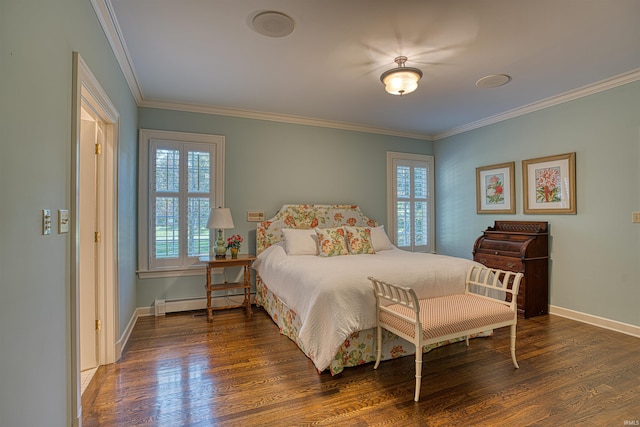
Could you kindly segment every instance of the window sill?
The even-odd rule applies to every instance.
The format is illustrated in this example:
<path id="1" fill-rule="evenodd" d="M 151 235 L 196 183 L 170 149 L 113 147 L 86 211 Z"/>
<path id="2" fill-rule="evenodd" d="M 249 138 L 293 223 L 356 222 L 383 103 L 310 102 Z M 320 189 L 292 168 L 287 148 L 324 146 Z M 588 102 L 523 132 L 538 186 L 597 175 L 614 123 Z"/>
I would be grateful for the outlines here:
<path id="1" fill-rule="evenodd" d="M 172 277 L 204 276 L 206 273 L 206 269 L 203 265 L 198 267 L 191 268 L 185 269 L 173 269 L 151 270 L 138 270 L 137 273 L 139 279 L 165 278 Z"/>

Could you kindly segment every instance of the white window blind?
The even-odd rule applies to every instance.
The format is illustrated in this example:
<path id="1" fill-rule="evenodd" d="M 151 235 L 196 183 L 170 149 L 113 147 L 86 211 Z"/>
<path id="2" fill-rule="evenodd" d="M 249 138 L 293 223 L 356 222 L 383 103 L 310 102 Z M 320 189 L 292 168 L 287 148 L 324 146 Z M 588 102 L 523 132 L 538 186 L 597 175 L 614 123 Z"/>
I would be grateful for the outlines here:
<path id="1" fill-rule="evenodd" d="M 139 270 L 143 272 L 177 271 L 200 267 L 198 257 L 209 255 L 210 242 L 212 233 L 206 227 L 210 207 L 223 205 L 222 191 L 224 175 L 223 171 L 224 137 L 219 136 L 143 130 L 140 134 L 140 203 L 141 209 L 139 221 L 140 238 L 139 261 Z"/>
<path id="2" fill-rule="evenodd" d="M 389 233 L 396 246 L 403 249 L 419 252 L 430 252 L 434 251 L 433 238 L 434 231 L 433 216 L 434 205 L 433 188 L 433 156 L 388 152 L 387 156 L 388 192 L 388 215 L 390 219 Z"/>

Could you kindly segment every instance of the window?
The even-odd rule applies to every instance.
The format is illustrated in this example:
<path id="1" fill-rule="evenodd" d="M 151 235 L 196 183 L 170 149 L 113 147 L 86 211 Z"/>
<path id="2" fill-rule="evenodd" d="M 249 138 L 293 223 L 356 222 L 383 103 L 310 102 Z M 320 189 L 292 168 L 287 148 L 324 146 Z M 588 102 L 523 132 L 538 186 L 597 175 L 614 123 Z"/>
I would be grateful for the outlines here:
<path id="1" fill-rule="evenodd" d="M 141 277 L 153 277 L 200 273 L 199 257 L 209 255 L 210 239 L 210 230 L 206 228 L 209 211 L 212 206 L 223 206 L 224 152 L 224 137 L 220 136 L 148 130 L 140 130 L 139 205 L 139 273 Z"/>
<path id="2" fill-rule="evenodd" d="M 389 233 L 392 240 L 399 248 L 419 252 L 434 252 L 433 238 L 434 234 L 434 201 L 433 188 L 434 176 L 432 156 L 391 152 L 387 152 L 387 161 L 388 203 Z"/>

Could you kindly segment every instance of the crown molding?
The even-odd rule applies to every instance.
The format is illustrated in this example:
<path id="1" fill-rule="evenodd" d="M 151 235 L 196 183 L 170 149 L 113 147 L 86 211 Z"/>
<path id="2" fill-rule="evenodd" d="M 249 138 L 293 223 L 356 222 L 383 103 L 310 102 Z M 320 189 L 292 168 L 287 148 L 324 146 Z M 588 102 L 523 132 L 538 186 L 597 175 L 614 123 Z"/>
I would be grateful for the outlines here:
<path id="1" fill-rule="evenodd" d="M 213 106 L 185 104 L 159 100 L 149 100 L 144 98 L 133 67 L 132 61 L 113 10 L 111 0 L 91 0 L 95 12 L 138 106 L 143 107 L 166 109 L 253 119 L 331 128 L 352 131 L 363 132 L 431 141 L 435 141 L 554 106 L 640 80 L 640 69 L 633 70 L 623 74 L 558 95 L 460 126 L 438 134 L 424 134 L 376 127 L 344 122 L 325 120 L 297 116 Z"/>
<path id="2" fill-rule="evenodd" d="M 132 63 L 131 57 L 125 43 L 110 0 L 91 0 L 92 5 L 106 37 L 114 54 L 132 94 L 138 105 L 144 99 Z"/>
<path id="3" fill-rule="evenodd" d="M 432 141 L 432 139 L 430 135 L 369 126 L 352 123 L 319 119 L 306 117 L 239 109 L 234 109 L 225 107 L 177 103 L 168 101 L 144 99 L 138 104 L 141 107 L 165 109 L 208 114 L 252 119 L 320 127 L 377 134 Z"/>
<path id="4" fill-rule="evenodd" d="M 473 122 L 462 126 L 457 127 L 445 132 L 431 136 L 434 141 L 503 121 L 537 111 L 597 93 L 640 80 L 640 68 L 626 73 L 588 85 L 582 87 L 556 96 L 551 97 L 520 107 Z"/>
<path id="5" fill-rule="evenodd" d="M 324 120 L 305 117 L 236 109 L 214 106 L 185 104 L 166 101 L 145 99 L 134 70 L 133 63 L 120 29 L 110 0 L 90 0 L 118 63 L 138 106 L 143 107 L 166 109 L 236 117 L 315 126 L 386 135 L 431 141 L 430 135 L 368 126 L 344 122 Z"/>
<path id="6" fill-rule="evenodd" d="M 254 111 L 213 106 L 184 104 L 165 101 L 145 99 L 134 70 L 133 63 L 120 29 L 110 0 L 91 0 L 95 12 L 131 91 L 139 107 L 157 108 L 245 118 L 332 128 L 346 130 L 379 134 L 431 141 L 430 135 L 368 126 L 344 122 L 324 120 L 305 117 Z"/>

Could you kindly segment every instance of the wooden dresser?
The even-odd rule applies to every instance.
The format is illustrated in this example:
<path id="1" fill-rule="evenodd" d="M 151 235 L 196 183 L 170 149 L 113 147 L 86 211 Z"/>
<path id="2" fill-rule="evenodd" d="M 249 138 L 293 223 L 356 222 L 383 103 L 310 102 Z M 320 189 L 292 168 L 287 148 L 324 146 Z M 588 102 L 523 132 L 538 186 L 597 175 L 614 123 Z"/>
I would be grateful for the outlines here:
<path id="1" fill-rule="evenodd" d="M 549 232 L 548 222 L 518 221 L 495 221 L 494 226 L 487 228 L 475 242 L 473 250 L 474 260 L 488 267 L 520 272 L 525 275 L 521 282 L 518 297 L 518 309 L 523 312 L 525 318 L 548 313 L 549 295 L 549 276 L 548 272 L 549 256 L 548 242 Z"/>

